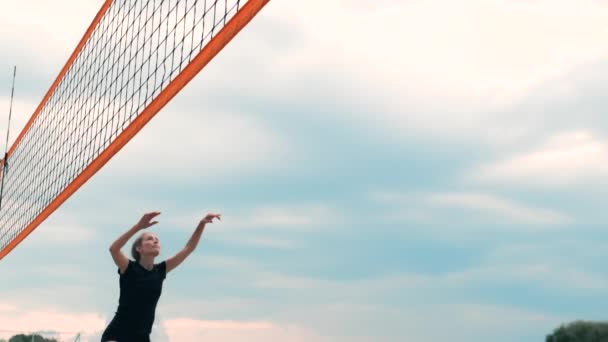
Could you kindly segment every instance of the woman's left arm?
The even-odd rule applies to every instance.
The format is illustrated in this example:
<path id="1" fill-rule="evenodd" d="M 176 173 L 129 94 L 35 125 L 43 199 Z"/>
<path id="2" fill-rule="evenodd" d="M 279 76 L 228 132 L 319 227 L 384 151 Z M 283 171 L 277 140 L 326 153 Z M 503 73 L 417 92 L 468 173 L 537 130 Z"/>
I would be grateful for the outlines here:
<path id="1" fill-rule="evenodd" d="M 205 227 L 206 223 L 213 223 L 213 218 L 221 219 L 221 214 L 208 214 L 205 218 L 200 221 L 197 227 L 189 240 L 186 245 L 182 250 L 172 257 L 166 260 L 166 273 L 168 273 L 182 263 L 196 248 L 199 242 Z"/>

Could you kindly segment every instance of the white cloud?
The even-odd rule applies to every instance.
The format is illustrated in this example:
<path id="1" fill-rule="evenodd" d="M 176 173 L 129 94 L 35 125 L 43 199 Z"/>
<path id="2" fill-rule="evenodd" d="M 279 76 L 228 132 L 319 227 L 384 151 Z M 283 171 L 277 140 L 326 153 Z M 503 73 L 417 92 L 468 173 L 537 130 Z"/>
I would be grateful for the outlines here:
<path id="1" fill-rule="evenodd" d="M 11 253 L 16 252 L 22 255 L 37 255 L 42 250 L 55 249 L 53 250 L 62 249 L 68 247 L 77 248 L 86 243 L 94 241 L 100 234 L 95 228 L 95 226 L 83 224 L 74 216 L 62 215 L 56 212 L 36 227 Z M 12 227 L 5 227 L 0 232 L 0 236 L 8 243 L 10 235 L 10 231 L 16 232 L 21 231 L 31 223 L 31 220 L 22 220 L 19 225 L 14 223 Z M 11 201 L 5 201 L 3 205 L 9 206 Z M 18 212 L 19 208 L 14 207 L 11 211 Z M 20 216 L 7 214 L 9 218 Z M 34 204 L 30 202 L 25 204 Z"/>
<path id="2" fill-rule="evenodd" d="M 438 304 L 429 302 L 422 304 L 408 303 L 407 309 L 392 309 L 375 305 L 365 305 L 353 303 L 331 304 L 323 304 L 286 310 L 283 314 L 288 317 L 295 317 L 317 327 L 319 333 L 336 341 L 415 341 L 430 342 L 447 340 L 460 341 L 503 341 L 526 340 L 532 336 L 541 337 L 565 320 L 561 317 L 533 310 L 511 306 L 469 303 L 455 303 L 449 302 Z"/>
<path id="3" fill-rule="evenodd" d="M 301 247 L 302 243 L 293 239 L 286 239 L 278 238 L 267 236 L 254 236 L 256 235 L 249 236 L 245 235 L 245 236 L 240 235 L 238 236 L 227 237 L 221 238 L 221 240 L 235 244 L 247 246 L 266 248 L 271 248 L 287 250 L 292 250 Z"/>
<path id="4" fill-rule="evenodd" d="M 36 234 L 30 235 L 25 243 L 33 247 L 53 246 L 57 247 L 62 246 L 77 245 L 85 242 L 94 240 L 97 236 L 97 232 L 95 231 L 94 227 L 70 223 L 49 223 L 51 224 L 42 223 L 36 230 Z"/>
<path id="5" fill-rule="evenodd" d="M 473 193 L 444 193 L 430 195 L 427 200 L 431 205 L 451 207 L 455 207 L 471 211 L 480 215 L 489 214 L 512 222 L 526 224 L 546 224 L 548 225 L 566 223 L 570 220 L 566 215 L 550 210 L 538 208 L 532 208 L 491 194 Z"/>
<path id="6" fill-rule="evenodd" d="M 310 277 L 305 277 L 291 276 L 269 272 L 263 273 L 254 281 L 253 285 L 260 288 L 273 289 L 306 290 L 331 290 L 329 289 L 335 290 L 340 286 L 340 282 Z M 348 288 L 349 284 L 342 284 L 344 289 Z"/>
<path id="7" fill-rule="evenodd" d="M 429 311 L 433 312 L 436 308 L 435 314 L 429 313 L 429 318 L 437 324 L 453 325 L 453 329 L 448 328 L 438 329 L 443 332 L 431 332 L 431 334 L 440 334 L 444 337 L 440 339 L 426 339 L 427 341 L 444 340 L 471 341 L 485 341 L 489 340 L 502 341 L 524 340 L 533 336 L 541 339 L 560 324 L 567 320 L 562 317 L 532 310 L 515 307 L 483 304 L 456 304 L 436 307 L 431 307 Z M 450 321 L 436 317 L 452 317 Z"/>
<path id="8" fill-rule="evenodd" d="M 268 321 L 247 321 L 225 320 L 199 320 L 188 318 L 177 318 L 164 321 L 164 326 L 171 341 L 194 341 L 199 340 L 224 341 L 320 341 L 323 340 L 313 332 L 301 326 L 284 324 Z"/>
<path id="9" fill-rule="evenodd" d="M 206 268 L 211 268 L 217 270 L 223 270 L 238 274 L 244 274 L 252 272 L 256 273 L 262 270 L 261 266 L 252 260 L 234 257 L 208 255 L 203 257 L 199 256 L 193 256 L 191 257 L 195 263 Z"/>
<path id="10" fill-rule="evenodd" d="M 284 319 L 278 320 L 261 319 L 247 320 L 217 320 L 177 317 L 156 322 L 154 335 L 158 341 L 193 341 L 204 339 L 223 341 L 368 341 L 378 340 L 389 341 L 415 340 L 420 341 L 434 341 L 446 339 L 449 333 L 452 340 L 477 340 L 482 337 L 488 338 L 499 333 L 509 339 L 515 335 L 532 332 L 545 333 L 565 320 L 561 318 L 515 307 L 475 304 L 432 304 L 411 307 L 411 310 L 397 311 L 376 306 L 349 303 L 314 305 L 298 309 L 292 308 L 283 311 Z M 66 331 L 58 336 L 64 341 L 70 341 L 81 331 L 84 341 L 96 341 L 107 322 L 97 315 L 89 313 L 75 313 L 59 310 L 44 310 L 25 313 L 15 307 L 0 307 L 0 317 L 5 325 L 16 331 L 30 332 L 39 330 Z M 433 329 L 438 326 L 454 328 Z M 51 329 L 39 329 L 44 326 L 51 326 Z"/>
<path id="11" fill-rule="evenodd" d="M 170 341 L 196 340 L 203 337 L 220 340 L 242 340 L 246 335 L 254 339 L 299 341 L 303 340 L 322 341 L 379 340 L 396 341 L 406 339 L 433 341 L 446 330 L 435 331 L 432 327 L 454 324 L 459 337 L 465 340 L 482 335 L 487 337 L 500 332 L 507 337 L 513 338 L 513 334 L 547 332 L 563 320 L 545 312 L 487 304 L 481 305 L 450 293 L 472 288 L 486 288 L 495 284 L 515 283 L 576 291 L 605 290 L 605 286 L 600 289 L 580 285 L 582 273 L 563 272 L 557 268 L 538 268 L 524 266 L 507 268 L 476 268 L 436 275 L 405 273 L 354 281 L 325 280 L 317 278 L 296 277 L 270 272 L 259 272 L 260 268 L 246 260 L 233 259 L 236 268 L 246 270 L 234 272 L 242 277 L 246 272 L 260 282 L 254 285 L 267 288 L 263 283 L 276 290 L 287 289 L 292 297 L 296 293 L 298 298 L 285 303 L 258 298 L 252 301 L 246 297 L 241 301 L 236 299 L 203 301 L 193 298 L 180 302 L 161 303 L 159 311 L 167 314 L 157 321 L 157 335 L 166 335 Z M 21 322 L 13 326 L 17 330 L 32 331 L 51 326 L 47 329 L 85 332 L 90 336 L 97 336 L 108 321 L 99 315 L 74 313 L 66 309 L 23 309 L 11 304 L 2 304 L 0 308 L 0 322 Z M 236 311 L 241 317 L 245 312 L 248 317 L 237 319 L 201 319 L 197 317 L 233 316 Z M 407 309 L 401 308 L 397 303 L 408 302 Z M 222 268 L 228 264 L 215 265 Z M 370 294 L 361 298 L 361 293 Z"/>
<path id="12" fill-rule="evenodd" d="M 42 248 L 63 248 L 69 246 L 78 246 L 84 243 L 92 241 L 98 237 L 99 233 L 93 225 L 81 223 L 87 218 L 77 216 L 77 213 L 63 212 L 59 213 L 55 212 L 38 226 L 21 244 L 18 248 L 23 248 L 22 253 L 33 253 Z"/>
<path id="13" fill-rule="evenodd" d="M 103 328 L 106 322 L 100 315 L 90 312 L 73 312 L 67 311 L 62 308 L 43 308 L 36 310 L 26 310 L 13 305 L 2 305 L 0 308 L 0 318 L 3 328 L 9 328 L 13 331 L 29 332 L 40 331 L 47 331 L 64 332 L 54 337 L 67 338 L 74 338 L 79 331 L 86 334 L 91 334 Z M 13 335 L 11 332 L 9 337 Z"/>
<path id="14" fill-rule="evenodd" d="M 236 312 L 241 316 L 244 312 L 249 317 L 277 317 L 277 325 L 282 327 L 288 322 L 292 322 L 319 336 L 327 337 L 335 341 L 371 341 L 375 340 L 398 341 L 406 340 L 431 341 L 446 339 L 445 329 L 432 329 L 437 326 L 455 326 L 451 334 L 457 333 L 455 340 L 478 340 L 500 334 L 507 340 L 515 340 L 519 334 L 544 334 L 568 319 L 540 310 L 489 304 L 479 304 L 473 299 L 454 294 L 468 289 L 491 288 L 497 284 L 501 285 L 524 284 L 574 293 L 586 292 L 590 289 L 601 290 L 582 286 L 580 281 L 573 280 L 567 281 L 569 277 L 583 274 L 560 273 L 557 267 L 535 275 L 533 268 L 524 266 L 519 269 L 514 266 L 502 273 L 502 268 L 470 269 L 435 275 L 428 274 L 404 273 L 354 281 L 327 280 L 311 277 L 297 277 L 265 271 L 247 261 L 231 260 L 235 267 L 235 273 L 247 278 L 252 274 L 256 281 L 255 286 L 283 293 L 286 289 L 293 299 L 286 303 L 260 300 L 244 303 L 232 299 L 208 301 L 191 300 L 181 303 L 172 303 L 175 312 L 183 312 L 191 309 L 197 312 L 194 316 L 210 317 L 227 315 Z M 273 322 L 273 320 L 251 318 L 247 322 Z M 547 284 L 543 278 L 550 280 L 554 284 Z M 408 303 L 405 308 L 398 303 Z M 264 308 L 260 313 L 255 307 Z M 361 293 L 369 295 L 361 298 Z"/>
<path id="15" fill-rule="evenodd" d="M 269 229 L 269 228 L 285 230 L 306 231 L 313 229 L 320 225 L 334 224 L 340 222 L 344 219 L 336 208 L 329 204 L 316 204 L 284 205 L 275 205 L 271 204 L 258 206 L 241 213 L 223 213 L 222 220 L 216 222 L 222 225 L 224 230 L 236 230 Z M 171 223 L 177 224 L 183 226 L 190 226 L 202 217 L 200 211 L 190 214 L 183 214 L 182 216 L 171 219 Z"/>
<path id="16" fill-rule="evenodd" d="M 312 331 L 304 327 L 296 325 L 270 321 L 222 320 L 200 320 L 189 318 L 174 318 L 156 322 L 153 334 L 154 340 L 173 341 L 194 341 L 202 339 L 208 339 L 216 341 L 269 341 L 319 341 L 323 340 Z M 0 337 L 9 337 L 19 332 L 26 333 L 41 331 L 47 331 L 42 335 L 58 338 L 62 341 L 72 341 L 79 332 L 82 336 L 83 340 L 88 341 L 98 340 L 99 336 L 107 324 L 107 320 L 98 314 L 86 312 L 78 312 L 57 308 L 52 308 L 36 310 L 25 310 L 13 305 L 1 304 L 0 309 L 0 320 L 3 328 L 10 328 L 10 331 L 4 332 L 0 331 Z"/>
<path id="17" fill-rule="evenodd" d="M 238 114 L 212 111 L 201 107 L 200 112 L 192 113 L 181 113 L 174 110 L 165 111 L 144 129 L 120 151 L 106 167 L 115 180 L 141 178 L 149 178 L 164 182 L 168 181 L 175 182 L 192 181 L 203 182 L 215 182 L 224 177 L 276 167 L 283 161 L 289 160 L 290 148 L 288 140 L 282 137 L 276 132 L 244 114 Z"/>
<path id="18" fill-rule="evenodd" d="M 329 204 L 313 204 L 286 205 L 264 205 L 238 213 L 227 213 L 220 210 L 209 210 L 209 212 L 222 212 L 223 216 L 221 221 L 214 223 L 213 229 L 220 229 L 222 234 L 214 234 L 211 238 L 225 243 L 264 248 L 289 249 L 298 248 L 304 245 L 292 234 L 315 232 L 322 230 L 329 229 L 334 226 L 341 226 L 346 220 L 345 216 L 336 208 Z M 182 214 L 170 219 L 167 223 L 189 230 L 203 216 L 198 210 L 197 212 L 189 214 Z"/>
<path id="19" fill-rule="evenodd" d="M 521 227 L 527 230 L 533 228 L 553 226 L 568 223 L 572 220 L 568 214 L 549 209 L 530 206 L 525 203 L 512 200 L 493 193 L 457 191 L 447 192 L 436 192 L 406 193 L 387 192 L 381 190 L 370 193 L 370 198 L 374 201 L 382 203 L 388 208 L 381 215 L 381 219 L 388 222 L 453 223 L 459 222 L 463 224 L 485 222 L 509 224 L 511 228 Z"/>
<path id="20" fill-rule="evenodd" d="M 565 269 L 580 269 L 591 270 L 603 268 L 604 261 L 608 254 L 608 247 L 599 240 L 588 237 L 582 237 L 586 234 L 580 234 L 581 236 L 577 238 L 567 237 L 547 239 L 540 241 L 527 241 L 523 243 L 516 243 L 512 242 L 492 248 L 486 258 L 487 264 L 505 264 L 514 263 L 523 264 L 530 263 L 559 265 Z"/>
<path id="21" fill-rule="evenodd" d="M 346 109 L 367 106 L 374 116 L 361 118 L 348 110 L 349 122 L 364 121 L 381 130 L 384 136 L 411 137 L 403 131 L 418 135 L 440 135 L 444 140 L 456 137 L 477 143 L 495 143 L 498 138 L 510 142 L 517 142 L 521 137 L 534 132 L 524 118 L 519 122 L 499 117 L 504 107 L 510 107 L 543 83 L 564 75 L 580 66 L 608 56 L 608 49 L 604 43 L 608 37 L 608 29 L 603 24 L 608 18 L 608 8 L 596 1 L 505 1 L 469 0 L 457 2 L 435 0 L 431 1 L 394 1 L 362 5 L 348 1 L 309 1 L 304 4 L 285 2 L 271 3 L 263 15 L 272 17 L 286 27 L 298 31 L 293 37 L 298 43 L 272 52 L 282 57 L 277 59 L 278 78 L 307 80 L 318 75 L 310 89 L 323 89 L 316 97 L 331 97 Z M 284 82 L 276 81 L 271 89 L 273 93 L 285 93 Z M 254 91 L 269 91 L 266 84 L 256 84 Z M 289 92 L 282 97 L 292 97 L 298 92 Z"/>
<path id="22" fill-rule="evenodd" d="M 276 271 L 259 263 L 247 259 L 231 257 L 207 256 L 196 260 L 200 266 L 229 274 L 231 281 L 243 281 L 259 289 L 285 290 L 298 294 L 303 302 L 320 301 L 370 303 L 369 301 L 379 304 L 386 300 L 402 300 L 410 297 L 410 293 L 426 293 L 430 296 L 436 296 L 441 293 L 442 298 L 453 300 L 464 300 L 461 296 L 455 295 L 465 289 L 479 289 L 496 290 L 518 286 L 541 290 L 550 290 L 557 293 L 580 294 L 593 292 L 599 294 L 608 292 L 608 277 L 592 269 L 582 268 L 575 262 L 566 262 L 558 256 L 553 257 L 555 251 L 541 252 L 534 254 L 526 253 L 521 256 L 511 257 L 490 251 L 482 257 L 481 262 L 470 267 L 452 270 L 440 273 L 408 272 L 398 271 L 380 276 L 347 281 L 321 277 L 288 274 Z M 361 292 L 373 294 L 368 299 L 358 299 Z"/>
<path id="23" fill-rule="evenodd" d="M 10 126 L 10 132 L 8 147 L 10 148 L 25 126 L 36 109 L 37 103 L 29 102 L 18 98 L 14 98 L 13 103 Z M 8 128 L 10 101 L 10 95 L 5 97 L 0 96 L 0 108 L 5 109 L 0 112 L 0 130 L 2 137 L 0 143 L 2 154 L 2 159 L 4 156 L 4 151 L 6 144 L 6 133 Z"/>
<path id="24" fill-rule="evenodd" d="M 532 286 L 538 289 L 552 290 L 562 293 L 587 293 L 591 292 L 602 293 L 608 292 L 607 277 L 594 272 L 581 270 L 575 267 L 567 267 L 555 263 L 530 261 L 522 264 L 490 264 L 461 271 L 451 272 L 432 280 L 440 281 L 447 285 L 466 287 L 476 285 L 482 287 L 490 287 L 501 286 L 508 287 L 514 284 Z"/>
<path id="25" fill-rule="evenodd" d="M 282 206 L 273 206 L 259 207 L 253 210 L 250 216 L 239 220 L 240 225 L 249 225 L 254 227 L 269 228 L 290 229 L 303 230 L 308 231 L 316 227 L 329 225 L 338 223 L 344 220 L 338 211 L 330 205 L 313 204 L 308 205 L 294 206 L 288 207 Z"/>
<path id="26" fill-rule="evenodd" d="M 514 185 L 564 187 L 589 183 L 598 184 L 608 173 L 608 145 L 600 138 L 586 131 L 573 131 L 555 135 L 546 140 L 541 146 L 505 159 L 482 165 L 471 172 L 470 179 L 476 182 Z"/>
<path id="27" fill-rule="evenodd" d="M 504 119 L 497 122 L 493 108 L 512 103 L 542 83 L 560 76 L 581 65 L 608 56 L 604 42 L 608 36 L 604 23 L 608 17 L 608 8 L 596 1 L 532 1 L 468 0 L 461 2 L 433 1 L 386 1 L 370 3 L 337 0 L 328 2 L 316 0 L 300 4 L 285 2 L 271 2 L 242 34 L 248 39 L 236 39 L 190 88 L 197 88 L 206 83 L 245 89 L 248 94 L 270 94 L 274 99 L 311 100 L 302 97 L 303 91 L 318 92 L 315 96 L 332 98 L 346 108 L 369 105 L 377 115 L 371 118 L 354 117 L 348 112 L 350 122 L 360 120 L 378 125 L 380 130 L 402 136 L 405 129 L 419 135 L 440 134 L 446 139 L 456 136 L 477 141 L 492 142 L 499 138 L 514 142 L 532 131 L 526 122 L 509 122 L 506 131 Z M 65 1 L 60 5 L 50 7 L 44 2 L 36 2 L 32 15 L 30 7 L 14 4 L 3 14 L 12 29 L 3 36 L 14 37 L 16 32 L 26 32 L 18 38 L 27 42 L 28 54 L 34 56 L 53 49 L 39 44 L 61 45 L 69 52 L 103 2 Z M 57 7 L 80 15 L 67 15 L 70 20 L 56 24 Z M 254 54 L 252 60 L 243 63 L 243 51 Z M 42 31 L 51 38 L 39 40 Z"/>
<path id="28" fill-rule="evenodd" d="M 25 62 L 35 61 L 37 65 L 58 72 L 74 49 L 86 30 L 104 1 L 100 0 L 89 0 L 85 1 L 71 0 L 61 0 L 56 2 L 38 1 L 28 3 L 8 2 L 0 15 L 0 20 L 3 24 L 0 30 L 0 41 L 4 41 L 4 46 L 14 46 L 10 55 L 14 58 L 13 63 L 19 65 Z M 58 67 L 57 63 L 61 63 Z"/>
<path id="29" fill-rule="evenodd" d="M 551 290 L 560 293 L 578 294 L 591 292 L 600 293 L 608 292 L 608 279 L 605 275 L 592 271 L 579 269 L 574 265 L 566 265 L 548 260 L 543 261 L 533 257 L 533 260 L 519 262 L 515 261 L 491 262 L 484 262 L 478 266 L 436 274 L 414 273 L 397 273 L 379 277 L 348 282 L 308 277 L 298 277 L 266 272 L 260 274 L 257 286 L 268 288 L 316 291 L 328 291 L 328 297 L 340 295 L 342 299 L 351 300 L 364 290 L 368 293 L 376 293 L 375 300 L 390 298 L 396 299 L 410 297 L 402 291 L 424 293 L 435 296 L 441 293 L 447 298 L 460 301 L 464 300 L 447 292 L 454 291 L 459 291 L 463 289 L 494 289 L 509 288 L 515 285 L 538 289 Z"/>

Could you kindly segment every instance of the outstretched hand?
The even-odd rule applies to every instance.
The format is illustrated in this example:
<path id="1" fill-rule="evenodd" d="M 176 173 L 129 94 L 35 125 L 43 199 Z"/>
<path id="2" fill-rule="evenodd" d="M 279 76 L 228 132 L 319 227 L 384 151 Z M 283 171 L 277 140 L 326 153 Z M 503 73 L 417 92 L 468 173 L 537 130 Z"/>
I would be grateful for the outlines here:
<path id="1" fill-rule="evenodd" d="M 204 225 L 208 223 L 213 223 L 213 219 L 218 218 L 216 219 L 221 220 L 221 214 L 217 213 L 209 213 L 200 221 L 199 225 Z"/>
<path id="2" fill-rule="evenodd" d="M 140 229 L 145 229 L 158 223 L 158 221 L 151 221 L 152 219 L 160 214 L 160 212 L 151 212 L 143 215 L 139 222 L 138 222 L 136 226 Z"/>

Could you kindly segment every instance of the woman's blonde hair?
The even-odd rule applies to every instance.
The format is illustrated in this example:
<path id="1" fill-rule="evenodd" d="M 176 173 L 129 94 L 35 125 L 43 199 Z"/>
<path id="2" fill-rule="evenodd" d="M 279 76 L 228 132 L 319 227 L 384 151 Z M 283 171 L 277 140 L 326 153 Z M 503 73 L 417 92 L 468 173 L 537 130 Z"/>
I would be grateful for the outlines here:
<path id="1" fill-rule="evenodd" d="M 137 238 L 133 243 L 131 249 L 131 253 L 133 257 L 136 261 L 139 261 L 141 256 L 139 252 L 137 251 L 137 247 L 141 247 L 143 239 L 143 238 L 146 233 L 145 232 L 141 234 L 137 237 Z"/>

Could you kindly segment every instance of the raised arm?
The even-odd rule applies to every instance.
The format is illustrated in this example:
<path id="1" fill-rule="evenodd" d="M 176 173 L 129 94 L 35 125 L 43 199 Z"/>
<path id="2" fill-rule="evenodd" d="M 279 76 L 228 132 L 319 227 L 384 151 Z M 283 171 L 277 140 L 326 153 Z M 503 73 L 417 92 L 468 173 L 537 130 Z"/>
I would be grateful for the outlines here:
<path id="1" fill-rule="evenodd" d="M 120 271 L 120 273 L 124 273 L 128 265 L 129 261 L 128 257 L 121 251 L 122 247 L 127 243 L 129 239 L 139 231 L 143 229 L 147 228 L 159 222 L 156 221 L 150 221 L 155 217 L 161 213 L 159 212 L 151 212 L 144 215 L 137 224 L 136 224 L 126 232 L 120 236 L 117 240 L 112 243 L 109 250 L 115 263 L 118 267 Z"/>
<path id="2" fill-rule="evenodd" d="M 221 221 L 221 214 L 209 214 L 201 220 L 184 248 L 172 257 L 166 260 L 166 271 L 167 273 L 174 269 L 184 261 L 196 248 L 198 244 L 203 233 L 205 227 L 207 223 L 213 223 L 214 217 Z"/>

